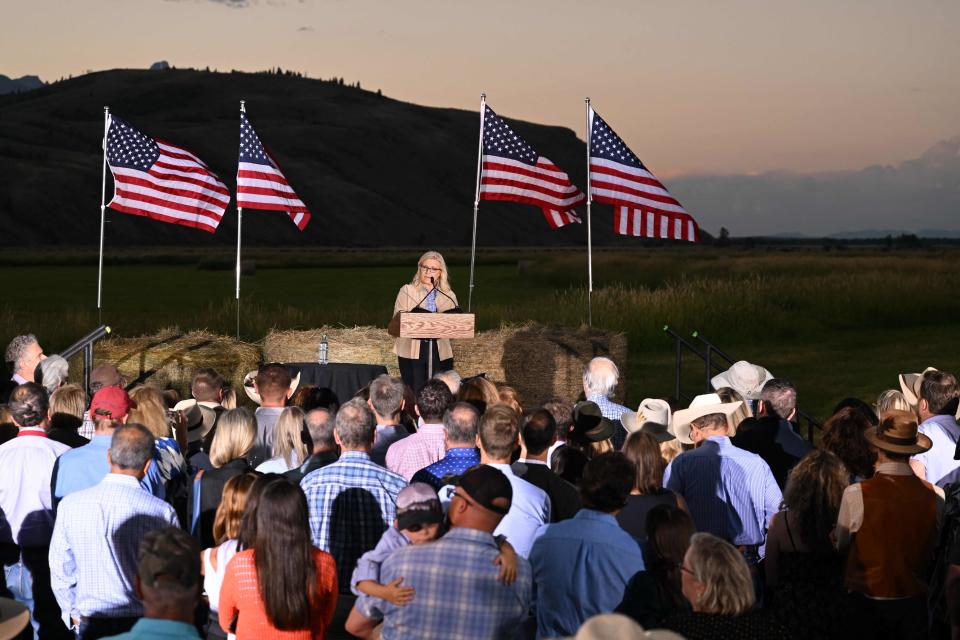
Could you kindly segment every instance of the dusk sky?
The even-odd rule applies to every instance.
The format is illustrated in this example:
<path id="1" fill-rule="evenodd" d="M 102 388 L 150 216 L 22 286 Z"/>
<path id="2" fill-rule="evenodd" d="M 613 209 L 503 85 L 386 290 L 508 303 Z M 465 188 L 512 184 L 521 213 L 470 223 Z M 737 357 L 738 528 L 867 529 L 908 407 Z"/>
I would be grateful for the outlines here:
<path id="1" fill-rule="evenodd" d="M 246 2 L 188 0 L 3 0 L 0 73 L 13 77 L 34 73 L 45 80 L 116 67 L 143 68 L 160 59 L 179 67 L 256 70 L 278 66 L 325 78 L 339 75 L 395 98 L 427 105 L 477 109 L 481 90 L 501 116 L 569 127 L 583 138 L 585 95 L 647 165 L 663 177 L 692 173 L 747 173 L 783 169 L 804 172 L 860 168 L 872 164 L 894 164 L 917 156 L 936 141 L 960 134 L 960 37 L 960 1 L 808 0 L 793 2 L 747 1 L 548 0 L 465 2 L 454 0 L 252 0 Z"/>

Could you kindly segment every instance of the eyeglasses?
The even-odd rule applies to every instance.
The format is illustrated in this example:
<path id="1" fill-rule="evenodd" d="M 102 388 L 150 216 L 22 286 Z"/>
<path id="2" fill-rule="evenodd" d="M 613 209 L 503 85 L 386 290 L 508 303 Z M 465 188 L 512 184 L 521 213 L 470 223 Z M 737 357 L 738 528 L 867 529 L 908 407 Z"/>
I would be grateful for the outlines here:
<path id="1" fill-rule="evenodd" d="M 441 268 L 431 267 L 424 265 L 420 265 L 420 270 L 427 273 L 439 273 L 443 270 Z"/>
<path id="2" fill-rule="evenodd" d="M 685 566 L 683 562 L 677 564 L 677 567 L 682 571 L 687 573 L 692 577 L 696 579 L 696 574 L 690 569 Z"/>

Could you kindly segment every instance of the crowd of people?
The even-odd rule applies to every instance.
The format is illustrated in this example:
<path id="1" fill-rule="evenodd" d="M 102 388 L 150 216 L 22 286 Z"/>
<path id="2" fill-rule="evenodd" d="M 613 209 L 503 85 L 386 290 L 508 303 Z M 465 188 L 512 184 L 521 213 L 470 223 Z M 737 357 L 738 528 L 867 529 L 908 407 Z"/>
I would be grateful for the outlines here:
<path id="1" fill-rule="evenodd" d="M 13 369 L 0 416 L 0 554 L 5 568 L 0 601 L 0 638 L 324 638 L 346 633 L 359 638 L 409 639 L 578 638 L 960 638 L 960 426 L 957 421 L 960 387 L 954 374 L 933 369 L 900 375 L 898 389 L 880 390 L 876 399 L 844 398 L 824 424 L 816 446 L 797 433 L 797 388 L 758 365 L 740 361 L 712 380 L 714 390 L 680 406 L 676 399 L 646 398 L 633 410 L 614 401 L 620 374 L 612 360 L 600 356 L 584 364 L 583 396 L 528 402 L 511 387 L 446 369 L 414 389 L 384 374 L 348 399 L 298 381 L 283 364 L 262 365 L 241 390 L 257 408 L 238 407 L 238 394 L 213 368 L 195 371 L 188 398 L 143 384 L 130 389 L 115 365 L 103 362 L 92 371 L 88 390 L 69 382 L 68 369 L 28 334 L 13 339 L 5 354 Z"/>

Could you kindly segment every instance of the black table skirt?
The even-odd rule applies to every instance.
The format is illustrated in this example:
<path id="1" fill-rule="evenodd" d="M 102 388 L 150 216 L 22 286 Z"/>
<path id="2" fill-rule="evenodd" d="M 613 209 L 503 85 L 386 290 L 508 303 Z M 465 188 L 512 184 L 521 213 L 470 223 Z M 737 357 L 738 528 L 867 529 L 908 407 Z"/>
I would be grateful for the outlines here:
<path id="1" fill-rule="evenodd" d="M 287 363 L 286 365 L 294 377 L 298 372 L 301 374 L 300 385 L 309 384 L 332 389 L 336 394 L 341 403 L 346 402 L 359 390 L 380 375 L 387 374 L 387 368 L 382 365 L 344 363 L 331 363 L 324 365 L 316 363 Z"/>

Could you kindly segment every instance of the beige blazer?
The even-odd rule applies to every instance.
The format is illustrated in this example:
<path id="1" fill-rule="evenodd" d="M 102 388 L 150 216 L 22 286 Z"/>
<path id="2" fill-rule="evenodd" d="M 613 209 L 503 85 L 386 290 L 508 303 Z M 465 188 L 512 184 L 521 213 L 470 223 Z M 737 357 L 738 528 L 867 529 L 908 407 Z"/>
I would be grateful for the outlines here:
<path id="1" fill-rule="evenodd" d="M 399 290 L 394 307 L 394 314 L 409 311 L 416 306 L 426 295 L 428 291 L 427 286 L 406 284 Z M 418 359 L 420 354 L 420 340 L 407 338 L 395 338 L 394 352 L 398 357 L 413 359 Z M 436 304 L 439 312 L 447 311 L 455 307 L 456 296 L 453 291 L 444 291 L 453 301 L 438 291 L 436 298 Z M 445 360 L 454 357 L 449 339 L 438 339 L 437 343 L 440 360 Z"/>

